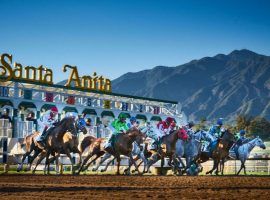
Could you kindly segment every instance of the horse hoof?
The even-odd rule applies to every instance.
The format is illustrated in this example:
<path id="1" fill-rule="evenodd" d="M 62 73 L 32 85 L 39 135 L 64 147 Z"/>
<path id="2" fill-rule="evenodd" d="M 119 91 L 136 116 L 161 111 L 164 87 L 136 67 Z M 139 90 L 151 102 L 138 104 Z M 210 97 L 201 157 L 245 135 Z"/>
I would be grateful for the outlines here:
<path id="1" fill-rule="evenodd" d="M 94 168 L 93 167 L 92 171 L 95 172 L 98 170 Z"/>
<path id="2" fill-rule="evenodd" d="M 107 170 L 101 169 L 101 172 L 105 172 Z"/>

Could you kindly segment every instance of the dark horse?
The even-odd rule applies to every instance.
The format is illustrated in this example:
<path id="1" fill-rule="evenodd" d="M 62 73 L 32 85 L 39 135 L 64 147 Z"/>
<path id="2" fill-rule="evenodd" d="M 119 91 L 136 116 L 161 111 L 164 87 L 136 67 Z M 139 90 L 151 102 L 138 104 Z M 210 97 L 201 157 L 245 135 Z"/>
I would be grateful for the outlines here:
<path id="1" fill-rule="evenodd" d="M 93 168 L 93 171 L 97 171 L 101 164 L 106 160 L 113 156 L 113 157 L 107 164 L 105 168 L 101 170 L 102 172 L 106 171 L 110 163 L 115 159 L 117 160 L 117 172 L 118 176 L 121 172 L 119 171 L 121 158 L 119 157 L 122 155 L 127 156 L 135 166 L 137 170 L 138 170 L 137 166 L 132 156 L 132 147 L 133 149 L 132 143 L 135 141 L 139 142 L 138 143 L 142 142 L 144 135 L 141 131 L 136 128 L 131 128 L 125 133 L 121 133 L 117 135 L 115 139 L 114 148 L 108 148 L 104 149 L 103 146 L 104 140 L 102 139 L 98 139 L 91 137 L 92 138 L 89 137 L 82 142 L 83 143 L 88 143 L 89 149 L 89 153 L 87 157 L 84 161 L 79 171 L 87 169 L 88 166 L 98 158 L 104 155 L 104 156 L 99 162 L 95 168 Z M 92 156 L 94 156 L 95 154 L 95 158 L 88 164 L 86 168 L 83 167 Z M 81 149 L 83 150 L 86 148 L 81 146 Z"/>
<path id="2" fill-rule="evenodd" d="M 161 139 L 161 143 L 160 147 L 157 152 L 152 152 L 152 155 L 149 160 L 147 166 L 147 172 L 150 172 L 150 167 L 159 160 L 161 159 L 161 172 L 164 165 L 164 161 L 165 157 L 168 157 L 169 159 L 169 165 L 171 165 L 171 162 L 173 159 L 175 164 L 176 162 L 175 150 L 176 148 L 176 142 L 179 140 L 177 139 L 186 140 L 188 139 L 188 136 L 186 130 L 182 128 L 178 129 L 180 130 L 175 130 L 171 133 L 170 134 L 165 136 Z"/>
<path id="3" fill-rule="evenodd" d="M 214 174 L 218 175 L 218 167 L 220 163 L 224 165 L 224 162 L 227 157 L 228 157 L 230 148 L 231 148 L 235 141 L 234 135 L 229 131 L 231 130 L 226 129 L 224 133 L 222 134 L 220 139 L 218 139 L 217 143 L 212 153 L 204 152 L 201 153 L 200 156 L 197 161 L 199 162 L 197 163 L 201 163 L 205 162 L 209 160 L 209 158 L 212 158 L 214 162 L 213 167 L 210 171 L 206 172 L 206 174 L 212 174 L 213 171 L 216 170 Z M 222 171 L 222 176 L 223 174 L 223 169 Z"/>
<path id="4" fill-rule="evenodd" d="M 82 131 L 85 135 L 87 132 L 86 127 L 82 126 L 80 122 L 75 120 L 73 117 L 66 117 L 55 127 L 48 131 L 48 135 L 45 140 L 45 147 L 43 147 L 33 139 L 39 134 L 35 133 L 25 137 L 24 142 L 26 146 L 26 152 L 23 157 L 20 167 L 18 167 L 18 171 L 22 169 L 22 166 L 25 159 L 28 155 L 28 161 L 31 166 L 35 158 L 40 154 L 41 154 L 33 171 L 34 174 L 36 168 L 45 157 L 49 157 L 50 154 L 55 155 L 56 153 L 59 157 L 60 152 L 66 154 L 70 158 L 73 166 L 73 161 L 69 152 L 78 153 L 80 157 L 81 162 L 81 154 L 78 148 L 78 143 L 77 132 Z M 30 157 L 30 155 L 34 150 L 34 155 Z M 49 164 L 48 158 L 45 164 Z M 58 162 L 58 159 L 55 160 Z"/>

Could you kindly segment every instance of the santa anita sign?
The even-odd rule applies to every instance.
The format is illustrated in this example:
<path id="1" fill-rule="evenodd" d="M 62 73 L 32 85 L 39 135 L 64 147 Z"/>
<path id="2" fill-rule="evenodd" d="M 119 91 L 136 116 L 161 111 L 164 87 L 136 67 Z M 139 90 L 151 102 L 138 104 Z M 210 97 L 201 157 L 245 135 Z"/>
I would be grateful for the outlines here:
<path id="1" fill-rule="evenodd" d="M 29 66 L 25 66 L 25 67 L 21 64 L 17 62 L 13 62 L 13 56 L 5 53 L 1 55 L 0 60 L 0 81 L 4 81 L 21 80 L 33 83 L 38 83 L 42 84 L 53 85 L 53 71 L 45 66 L 41 65 L 39 67 Z M 63 72 L 71 71 L 66 85 L 64 86 L 71 87 L 73 83 L 75 88 L 91 90 L 97 90 L 107 92 L 111 92 L 111 81 L 103 76 L 99 76 L 94 72 L 92 76 L 84 76 L 80 77 L 76 66 L 64 65 L 63 68 Z M 12 67 L 13 64 L 13 69 Z"/>

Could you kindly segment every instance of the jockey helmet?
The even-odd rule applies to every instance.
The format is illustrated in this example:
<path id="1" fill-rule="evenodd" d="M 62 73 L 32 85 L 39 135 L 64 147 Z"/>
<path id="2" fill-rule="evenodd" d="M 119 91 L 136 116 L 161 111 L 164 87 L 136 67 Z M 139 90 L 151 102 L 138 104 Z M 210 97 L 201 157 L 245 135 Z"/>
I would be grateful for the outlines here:
<path id="1" fill-rule="evenodd" d="M 221 125 L 223 125 L 223 121 L 222 118 L 219 118 L 217 121 L 217 125 L 223 126 Z"/>
<path id="2" fill-rule="evenodd" d="M 125 113 L 120 113 L 119 117 L 117 118 L 122 119 L 126 119 L 127 117 Z"/>
<path id="3" fill-rule="evenodd" d="M 53 112 L 58 113 L 58 110 L 56 106 L 55 106 L 50 109 L 52 113 Z"/>
<path id="4" fill-rule="evenodd" d="M 187 126 L 190 128 L 191 128 L 195 125 L 193 121 L 189 121 L 191 122 L 188 122 Z"/>
<path id="5" fill-rule="evenodd" d="M 245 130 L 240 130 L 240 132 L 239 132 L 241 136 L 244 136 L 246 134 Z"/>
<path id="6" fill-rule="evenodd" d="M 175 120 L 171 117 L 167 117 L 165 121 L 166 121 L 166 123 L 170 124 Z"/>
<path id="7" fill-rule="evenodd" d="M 137 121 L 136 117 L 131 117 L 130 120 L 130 122 L 136 122 Z"/>

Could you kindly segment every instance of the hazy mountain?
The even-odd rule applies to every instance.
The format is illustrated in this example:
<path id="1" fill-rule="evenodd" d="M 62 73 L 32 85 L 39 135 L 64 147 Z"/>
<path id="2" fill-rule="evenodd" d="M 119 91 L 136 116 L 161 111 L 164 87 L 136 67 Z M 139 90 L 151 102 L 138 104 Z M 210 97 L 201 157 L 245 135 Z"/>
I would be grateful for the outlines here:
<path id="1" fill-rule="evenodd" d="M 184 112 L 192 119 L 198 120 L 202 117 L 212 120 L 221 117 L 231 120 L 238 114 L 246 114 L 254 116 L 259 115 L 270 119 L 270 57 L 258 54 L 248 50 L 236 50 L 227 55 L 219 54 L 213 57 L 207 57 L 174 67 L 157 66 L 155 68 L 134 73 L 127 73 L 116 79 L 112 83 L 113 92 L 140 96 L 172 100 L 176 100 L 182 103 Z"/>

